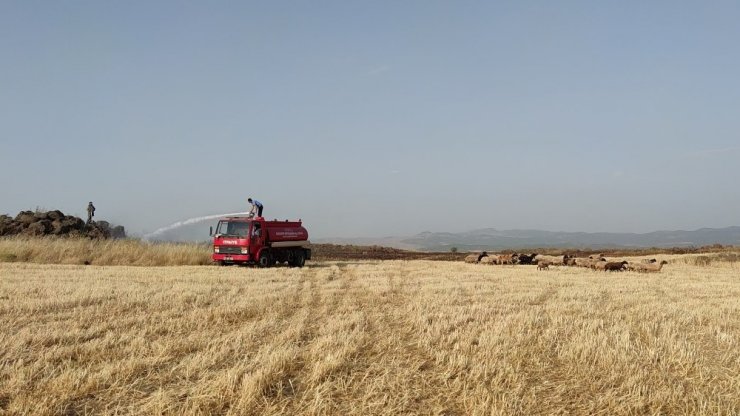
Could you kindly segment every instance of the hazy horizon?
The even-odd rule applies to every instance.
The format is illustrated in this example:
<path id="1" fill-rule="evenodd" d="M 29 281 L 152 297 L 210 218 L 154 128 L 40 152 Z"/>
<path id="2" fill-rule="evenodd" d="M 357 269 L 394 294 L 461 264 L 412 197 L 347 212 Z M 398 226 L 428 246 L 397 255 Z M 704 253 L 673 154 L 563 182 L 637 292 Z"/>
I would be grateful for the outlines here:
<path id="1" fill-rule="evenodd" d="M 0 3 L 0 178 L 0 215 L 38 207 L 83 216 L 88 201 L 95 201 L 97 218 L 120 224 L 140 235 L 188 218 L 246 210 L 248 196 L 264 202 L 266 218 L 302 218 L 314 238 L 406 236 L 424 232 L 459 232 L 484 228 L 585 232 L 637 232 L 740 226 L 740 192 L 734 191 L 740 172 L 740 51 L 734 43 L 740 36 L 740 4 L 688 2 L 465 2 L 279 3 L 79 2 L 32 1 Z"/>

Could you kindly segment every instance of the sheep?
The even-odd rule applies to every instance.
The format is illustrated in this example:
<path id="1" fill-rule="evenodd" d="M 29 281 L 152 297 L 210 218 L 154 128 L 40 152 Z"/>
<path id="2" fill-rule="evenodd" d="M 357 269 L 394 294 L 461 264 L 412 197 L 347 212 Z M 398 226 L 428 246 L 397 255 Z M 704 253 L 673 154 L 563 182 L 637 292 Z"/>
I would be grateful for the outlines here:
<path id="1" fill-rule="evenodd" d="M 644 263 L 629 262 L 626 266 L 626 269 L 629 271 L 637 271 L 637 269 L 646 264 Z"/>
<path id="2" fill-rule="evenodd" d="M 570 257 L 566 255 L 556 256 L 542 255 L 540 254 L 535 256 L 534 261 L 538 264 L 542 261 L 546 261 L 550 263 L 550 265 L 564 265 L 566 259 Z"/>
<path id="3" fill-rule="evenodd" d="M 498 256 L 486 256 L 481 259 L 480 264 L 485 264 L 490 265 L 497 264 L 498 262 Z"/>
<path id="4" fill-rule="evenodd" d="M 604 271 L 623 271 L 628 263 L 627 261 L 622 261 L 620 262 L 607 262 L 604 266 Z"/>
<path id="5" fill-rule="evenodd" d="M 482 258 L 484 258 L 488 256 L 486 252 L 484 251 L 479 254 L 471 254 L 465 257 L 464 261 L 467 263 L 478 263 L 480 262 Z"/>
<path id="6" fill-rule="evenodd" d="M 605 271 L 606 269 L 606 264 L 608 264 L 608 262 L 606 261 L 597 261 L 593 263 L 592 262 L 591 268 L 594 270 L 598 270 Z"/>
<path id="7" fill-rule="evenodd" d="M 576 258 L 567 258 L 565 259 L 564 260 L 564 264 L 567 266 L 575 266 L 576 264 Z"/>
<path id="8" fill-rule="evenodd" d="M 574 261 L 574 265 L 579 267 L 583 267 L 590 268 L 595 261 L 591 259 L 587 258 L 575 258 Z"/>
<path id="9" fill-rule="evenodd" d="M 538 255 L 535 253 L 533 253 L 529 255 L 524 254 L 520 254 L 518 258 L 518 263 L 524 265 L 528 265 L 533 263 L 533 259 Z"/>
<path id="10" fill-rule="evenodd" d="M 590 255 L 585 259 L 587 264 L 589 263 L 587 262 L 593 263 L 601 261 L 607 261 L 603 254 L 592 254 L 594 255 Z"/>
<path id="11" fill-rule="evenodd" d="M 518 259 L 518 255 L 516 253 L 512 254 L 503 254 L 498 256 L 498 264 L 509 264 L 511 265 L 515 264 L 516 260 Z"/>
<path id="12" fill-rule="evenodd" d="M 654 263 L 649 263 L 642 261 L 638 262 L 630 262 L 626 265 L 626 269 L 630 271 L 641 271 L 642 268 L 649 265 Z"/>
<path id="13" fill-rule="evenodd" d="M 641 263 L 648 264 L 656 263 L 658 261 L 654 258 L 652 259 L 643 259 L 642 258 Z"/>
<path id="14" fill-rule="evenodd" d="M 655 263 L 647 264 L 645 266 L 645 271 L 648 272 L 660 272 L 663 266 L 664 265 L 668 264 L 668 262 L 664 260 L 659 263 Z"/>
<path id="15" fill-rule="evenodd" d="M 549 265 L 550 267 L 551 263 L 547 261 L 539 261 L 537 265 L 537 270 L 549 270 Z"/>
<path id="16" fill-rule="evenodd" d="M 648 263 L 650 264 L 642 263 L 631 263 L 630 265 L 635 266 L 631 270 L 648 273 L 660 272 L 663 265 L 668 264 L 668 262 L 664 260 L 659 263 Z"/>

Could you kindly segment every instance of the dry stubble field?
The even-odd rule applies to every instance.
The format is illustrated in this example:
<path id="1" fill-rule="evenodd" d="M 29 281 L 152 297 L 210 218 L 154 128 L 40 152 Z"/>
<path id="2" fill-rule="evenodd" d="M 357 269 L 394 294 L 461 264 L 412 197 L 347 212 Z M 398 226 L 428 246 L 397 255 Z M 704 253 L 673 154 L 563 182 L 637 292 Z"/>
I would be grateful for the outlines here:
<path id="1" fill-rule="evenodd" d="M 410 261 L 317 263 L 303 269 L 261 269 L 202 267 L 112 267 L 0 263 L 0 414 L 391 414 L 739 414 L 740 408 L 740 271 L 734 262 L 698 267 L 674 260 L 661 274 L 604 273 L 572 268 L 537 272 L 534 266 L 486 266 L 447 262 Z"/>

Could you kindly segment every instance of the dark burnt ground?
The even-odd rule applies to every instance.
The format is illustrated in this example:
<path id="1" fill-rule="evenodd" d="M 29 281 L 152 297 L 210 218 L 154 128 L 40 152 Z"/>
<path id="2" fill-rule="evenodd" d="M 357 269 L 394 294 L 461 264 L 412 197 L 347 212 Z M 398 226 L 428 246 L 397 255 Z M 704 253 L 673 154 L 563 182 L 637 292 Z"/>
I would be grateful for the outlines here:
<path id="1" fill-rule="evenodd" d="M 389 247 L 324 244 L 311 244 L 312 256 L 312 260 L 322 261 L 333 260 L 429 260 L 452 261 L 461 260 L 465 257 L 466 253 L 436 252 L 426 252 L 403 250 Z"/>
<path id="2" fill-rule="evenodd" d="M 462 261 L 469 252 L 428 252 L 405 250 L 388 247 L 326 244 L 311 244 L 312 260 L 320 261 L 363 260 L 425 260 L 448 261 Z M 572 257 L 586 257 L 592 254 L 602 254 L 608 257 L 619 257 L 646 256 L 664 254 L 675 254 L 712 253 L 730 251 L 738 251 L 737 247 L 717 245 L 698 247 L 656 248 L 577 249 L 547 248 L 515 250 L 516 249 L 496 251 L 494 252 L 504 254 L 515 253 L 559 255 L 566 254 Z"/>

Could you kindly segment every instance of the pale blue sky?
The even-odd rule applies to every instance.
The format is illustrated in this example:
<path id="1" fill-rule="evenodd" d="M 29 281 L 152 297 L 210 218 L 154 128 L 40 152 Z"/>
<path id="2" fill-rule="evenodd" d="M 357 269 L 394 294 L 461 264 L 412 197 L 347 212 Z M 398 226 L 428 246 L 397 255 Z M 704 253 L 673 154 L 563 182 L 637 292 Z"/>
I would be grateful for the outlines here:
<path id="1" fill-rule="evenodd" d="M 504 2 L 366 1 L 225 2 L 97 1 L 0 1 L 0 214 L 39 206 L 82 215 L 89 199 L 97 204 L 99 217 L 123 224 L 133 232 L 149 231 L 184 218 L 244 209 L 248 195 L 263 201 L 268 217 L 304 218 L 313 237 L 351 237 L 413 234 L 422 231 L 459 231 L 484 227 L 582 231 L 644 231 L 740 225 L 740 3 L 727 1 Z"/>

